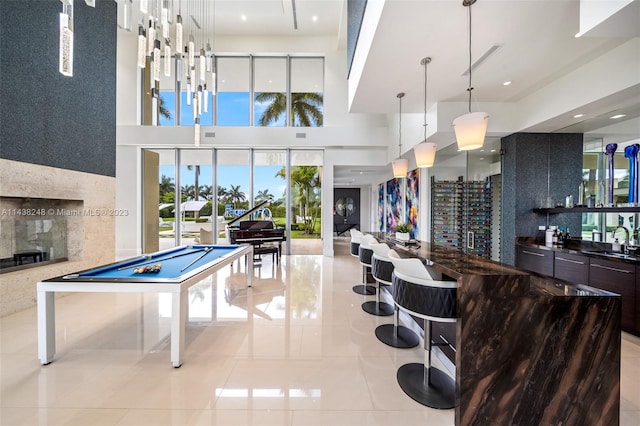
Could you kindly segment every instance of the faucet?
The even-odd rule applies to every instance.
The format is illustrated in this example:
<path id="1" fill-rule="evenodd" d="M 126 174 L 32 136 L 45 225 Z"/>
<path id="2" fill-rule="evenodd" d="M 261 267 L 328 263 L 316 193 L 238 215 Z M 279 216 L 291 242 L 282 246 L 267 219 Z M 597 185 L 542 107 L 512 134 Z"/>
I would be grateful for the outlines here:
<path id="1" fill-rule="evenodd" d="M 626 227 L 619 225 L 612 231 L 612 237 L 615 241 L 615 236 L 616 232 L 620 229 L 623 229 L 625 232 L 625 241 L 623 247 L 623 252 L 627 253 L 626 252 L 629 245 L 629 239 L 630 235 L 629 231 Z"/>

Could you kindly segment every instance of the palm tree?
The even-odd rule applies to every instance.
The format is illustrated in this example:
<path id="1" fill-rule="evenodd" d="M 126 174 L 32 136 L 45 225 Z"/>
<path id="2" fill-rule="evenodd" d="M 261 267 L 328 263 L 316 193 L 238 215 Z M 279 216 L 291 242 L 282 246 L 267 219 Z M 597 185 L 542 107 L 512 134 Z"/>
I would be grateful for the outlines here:
<path id="1" fill-rule="evenodd" d="M 269 193 L 269 189 L 265 189 L 265 190 L 258 191 L 258 193 L 255 198 L 255 201 L 259 202 L 267 200 L 274 197 L 273 196 L 273 195 Z"/>
<path id="2" fill-rule="evenodd" d="M 291 119 L 293 124 L 304 127 L 318 126 L 322 126 L 323 122 L 323 114 L 322 110 L 323 102 L 323 95 L 320 93 L 291 93 Z M 270 103 L 259 119 L 259 126 L 267 126 L 271 123 L 275 123 L 286 110 L 286 94 L 277 92 L 264 92 L 256 95 L 255 99 L 257 103 Z"/>
<path id="3" fill-rule="evenodd" d="M 169 192 L 174 192 L 175 190 L 175 185 L 172 178 L 169 177 L 165 175 L 162 175 L 160 180 L 159 187 L 160 197 Z"/>
<path id="4" fill-rule="evenodd" d="M 207 200 L 211 200 L 212 198 L 212 186 L 210 185 L 203 185 L 205 186 L 201 186 L 200 192 L 203 197 Z"/>
<path id="5" fill-rule="evenodd" d="M 158 112 L 159 116 L 161 116 L 167 119 L 171 119 L 171 113 L 166 107 L 164 98 L 162 96 L 158 96 Z M 158 123 L 160 123 L 160 120 L 158 120 Z"/>
<path id="6" fill-rule="evenodd" d="M 317 166 L 293 166 L 291 170 L 291 179 L 295 189 L 298 193 L 296 200 L 299 204 L 299 211 L 301 216 L 305 217 L 311 217 L 310 221 L 305 220 L 305 233 L 309 234 L 313 232 L 315 218 L 313 214 L 314 212 L 310 207 L 312 203 L 317 204 L 318 195 L 314 189 L 320 187 L 320 180 Z M 277 172 L 276 176 L 286 179 L 286 171 L 284 167 Z"/>
<path id="7" fill-rule="evenodd" d="M 245 193 L 240 190 L 240 185 L 235 186 L 231 184 L 231 189 L 229 190 L 227 194 L 229 200 L 233 205 L 235 210 L 237 203 L 242 201 L 246 201 L 246 197 Z"/>

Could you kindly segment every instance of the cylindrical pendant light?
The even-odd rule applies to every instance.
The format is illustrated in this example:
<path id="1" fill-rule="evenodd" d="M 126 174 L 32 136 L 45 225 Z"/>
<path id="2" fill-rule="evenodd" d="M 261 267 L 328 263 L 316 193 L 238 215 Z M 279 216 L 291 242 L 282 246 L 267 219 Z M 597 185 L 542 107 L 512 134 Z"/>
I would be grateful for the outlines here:
<path id="1" fill-rule="evenodd" d="M 422 142 L 414 146 L 414 154 L 416 159 L 417 167 L 430 167 L 434 165 L 436 152 L 438 147 L 436 143 L 427 142 L 427 66 L 431 61 L 431 57 L 425 57 L 420 62 L 424 67 L 424 125 L 423 123 L 424 131 L 424 138 Z"/>
<path id="2" fill-rule="evenodd" d="M 407 174 L 408 170 L 408 160 L 401 158 L 402 152 L 402 139 L 401 135 L 402 117 L 402 99 L 406 93 L 401 92 L 396 95 L 399 100 L 399 158 L 392 161 L 393 174 L 394 178 L 405 178 Z"/>
<path id="3" fill-rule="evenodd" d="M 467 91 L 469 92 L 468 113 L 457 118 L 453 122 L 454 129 L 459 150 L 470 150 L 479 148 L 483 146 L 487 128 L 489 115 L 485 112 L 481 112 L 471 113 L 471 94 L 473 89 L 472 84 L 472 70 L 471 43 L 472 39 L 471 34 L 472 27 L 471 14 L 471 6 L 478 0 L 463 0 L 463 6 L 468 8 L 469 36 L 469 85 Z"/>

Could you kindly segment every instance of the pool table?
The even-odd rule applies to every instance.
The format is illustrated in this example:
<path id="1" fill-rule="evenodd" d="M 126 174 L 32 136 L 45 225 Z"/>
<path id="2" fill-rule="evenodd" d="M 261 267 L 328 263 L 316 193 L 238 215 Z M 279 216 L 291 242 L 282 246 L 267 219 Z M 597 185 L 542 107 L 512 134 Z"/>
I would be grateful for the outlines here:
<path id="1" fill-rule="evenodd" d="M 171 361 L 174 367 L 181 367 L 184 348 L 184 337 L 187 313 L 188 288 L 225 266 L 244 256 L 246 260 L 247 286 L 251 287 L 253 271 L 253 245 L 192 245 L 178 247 L 121 261 L 114 263 L 42 281 L 37 284 L 38 357 L 43 365 L 52 363 L 55 353 L 55 292 L 129 292 L 172 293 L 171 343 Z M 150 267 L 161 264 L 158 272 L 142 272 L 139 268 Z"/>

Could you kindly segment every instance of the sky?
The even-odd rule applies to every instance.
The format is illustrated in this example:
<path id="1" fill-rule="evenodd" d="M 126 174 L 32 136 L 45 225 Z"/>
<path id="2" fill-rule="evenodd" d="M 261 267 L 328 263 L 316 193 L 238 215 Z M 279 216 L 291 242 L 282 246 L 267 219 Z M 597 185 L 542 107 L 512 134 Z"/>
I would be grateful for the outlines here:
<path id="1" fill-rule="evenodd" d="M 249 92 L 218 92 L 216 95 L 218 103 L 218 126 L 249 126 Z M 285 183 L 284 179 L 274 176 L 283 166 L 255 166 L 254 171 L 254 197 L 260 191 L 268 189 L 270 194 L 276 199 L 284 197 Z M 233 186 L 240 185 L 240 189 L 249 197 L 249 170 L 248 166 L 219 166 L 219 171 L 217 185 L 229 189 Z M 175 125 L 175 91 L 162 91 L 161 95 L 164 100 L 164 106 L 170 113 L 172 118 L 168 119 L 160 116 L 159 125 L 170 126 Z M 193 101 L 191 105 L 186 104 L 187 93 L 183 91 L 181 106 L 181 125 L 193 125 Z M 212 104 L 214 98 L 210 92 L 208 98 L 208 113 L 203 113 L 200 118 L 201 126 L 211 126 L 213 121 Z M 212 167 L 203 165 L 200 169 L 199 186 L 211 185 L 212 179 Z M 181 186 L 194 184 L 194 170 L 189 170 L 184 165 L 181 170 Z M 160 176 L 165 175 L 175 181 L 175 173 L 174 166 L 160 166 Z M 256 102 L 254 119 L 256 123 L 270 102 L 260 104 Z M 285 119 L 283 114 L 272 126 L 285 126 Z"/>

